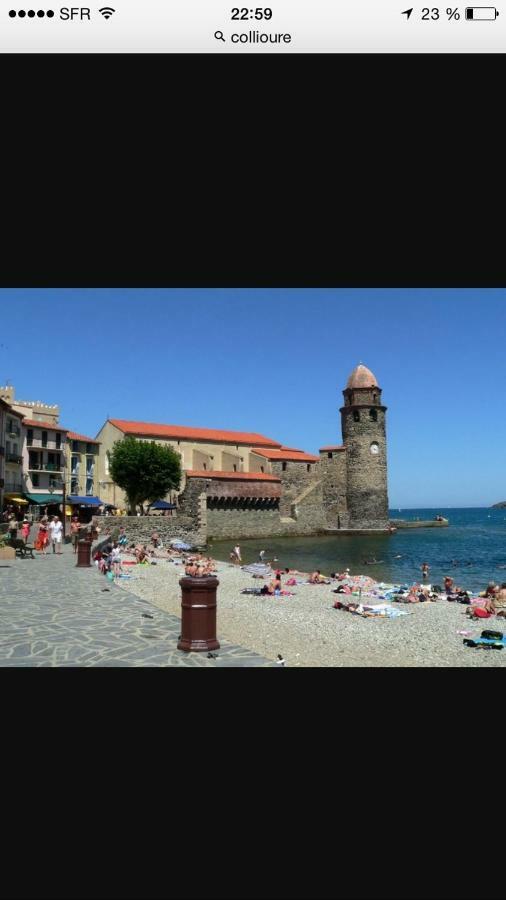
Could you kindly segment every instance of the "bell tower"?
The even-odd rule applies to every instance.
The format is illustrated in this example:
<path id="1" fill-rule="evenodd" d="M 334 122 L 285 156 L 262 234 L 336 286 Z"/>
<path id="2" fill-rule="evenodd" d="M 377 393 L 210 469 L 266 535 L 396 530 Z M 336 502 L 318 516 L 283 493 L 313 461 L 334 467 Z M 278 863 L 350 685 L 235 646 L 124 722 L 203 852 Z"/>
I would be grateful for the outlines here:
<path id="1" fill-rule="evenodd" d="M 352 372 L 343 393 L 344 405 L 341 409 L 342 435 L 346 453 L 346 495 L 350 529 L 385 530 L 389 523 L 388 508 L 385 406 L 381 403 L 381 390 L 373 373 L 364 364 L 359 364 Z"/>

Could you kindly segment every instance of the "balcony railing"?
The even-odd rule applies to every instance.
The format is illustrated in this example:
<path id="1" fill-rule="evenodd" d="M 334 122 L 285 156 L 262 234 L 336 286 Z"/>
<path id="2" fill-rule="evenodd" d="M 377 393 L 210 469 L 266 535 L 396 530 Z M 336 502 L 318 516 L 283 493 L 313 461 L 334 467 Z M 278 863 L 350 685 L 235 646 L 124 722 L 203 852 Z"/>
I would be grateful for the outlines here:
<path id="1" fill-rule="evenodd" d="M 6 461 L 20 465 L 22 464 L 22 456 L 20 456 L 16 454 L 11 453 L 7 453 L 6 457 Z"/>
<path id="2" fill-rule="evenodd" d="M 59 473 L 63 471 L 63 466 L 61 465 L 46 463 L 44 464 L 37 463 L 33 464 L 29 464 L 28 471 L 40 471 L 55 472 L 59 472 Z"/>
<path id="3" fill-rule="evenodd" d="M 20 430 L 19 426 L 13 426 L 13 427 L 9 429 L 8 427 L 7 432 L 10 437 L 19 437 L 20 435 Z"/>

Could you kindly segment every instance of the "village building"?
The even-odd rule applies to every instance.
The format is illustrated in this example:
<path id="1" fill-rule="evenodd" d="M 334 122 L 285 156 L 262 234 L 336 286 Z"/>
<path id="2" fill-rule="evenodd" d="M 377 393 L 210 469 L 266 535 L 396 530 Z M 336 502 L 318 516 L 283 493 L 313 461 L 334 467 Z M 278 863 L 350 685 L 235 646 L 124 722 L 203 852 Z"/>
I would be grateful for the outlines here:
<path id="1" fill-rule="evenodd" d="M 10 384 L 5 386 L 0 386 L 0 398 L 10 405 L 13 411 L 20 413 L 23 417 L 50 425 L 58 425 L 60 411 L 58 405 L 49 405 L 39 401 L 16 400 L 15 395 L 15 388 Z"/>
<path id="2" fill-rule="evenodd" d="M 214 472 L 249 473 L 252 465 L 255 471 L 256 462 L 251 463 L 252 452 L 256 449 L 281 448 L 281 444 L 270 438 L 254 433 L 139 422 L 116 419 L 108 419 L 98 434 L 96 439 L 100 444 L 99 460 L 99 477 L 100 495 L 104 501 L 120 508 L 126 507 L 126 498 L 123 491 L 112 481 L 109 469 L 109 454 L 115 442 L 127 436 L 133 436 L 138 440 L 151 441 L 171 447 L 180 457 L 183 473 L 196 472 L 210 473 Z"/>
<path id="3" fill-rule="evenodd" d="M 22 415 L 12 409 L 9 403 L 0 398 L 0 511 L 7 504 L 22 498 L 22 493 L 24 489 L 21 451 L 23 436 Z"/>
<path id="4" fill-rule="evenodd" d="M 65 475 L 65 453 L 67 430 L 51 421 L 24 419 L 23 464 L 25 497 L 31 507 L 47 507 L 48 514 L 60 514 L 63 500 L 63 490 Z M 39 509 L 30 510 L 38 514 Z"/>
<path id="5" fill-rule="evenodd" d="M 99 451 L 99 442 L 95 439 L 69 430 L 67 434 L 66 451 L 67 493 L 72 498 L 78 496 L 86 498 L 94 497 L 98 492 L 98 485 L 97 466 Z"/>
<path id="6" fill-rule="evenodd" d="M 342 443 L 323 446 L 317 455 L 281 443 L 260 434 L 108 419 L 97 436 L 100 446 L 98 459 L 100 496 L 107 502 L 126 509 L 126 497 L 110 476 L 108 454 L 116 441 L 130 435 L 138 439 L 170 445 L 180 456 L 184 475 L 178 499 L 178 513 L 168 528 L 185 529 L 188 536 L 203 543 L 209 538 L 234 538 L 346 532 L 383 532 L 389 527 L 388 510 L 385 406 L 381 402 L 381 389 L 374 374 L 360 363 L 350 375 L 343 392 L 344 402 L 340 410 Z"/>
<path id="7" fill-rule="evenodd" d="M 8 403 L 2 402 L 4 414 L 3 419 L 3 438 L 0 445 L 4 447 L 3 458 L 3 475 L 4 485 L 3 502 L 14 502 L 24 492 L 23 465 L 22 452 L 23 432 L 22 415 L 10 407 Z"/>

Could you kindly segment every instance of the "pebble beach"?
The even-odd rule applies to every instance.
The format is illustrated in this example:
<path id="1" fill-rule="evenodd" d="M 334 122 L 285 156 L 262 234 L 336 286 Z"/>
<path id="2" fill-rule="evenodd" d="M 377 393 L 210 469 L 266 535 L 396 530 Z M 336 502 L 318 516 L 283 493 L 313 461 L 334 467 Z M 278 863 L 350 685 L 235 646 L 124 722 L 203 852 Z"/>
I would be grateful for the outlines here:
<path id="1" fill-rule="evenodd" d="M 463 644 L 463 637 L 478 637 L 484 628 L 504 631 L 505 619 L 492 618 L 484 622 L 473 622 L 465 615 L 465 605 L 444 600 L 399 606 L 407 614 L 397 618 L 364 618 L 332 608 L 337 596 L 331 591 L 338 584 L 324 585 L 298 584 L 287 589 L 294 592 L 292 596 L 261 596 L 240 594 L 242 589 L 259 587 L 264 583 L 239 567 L 225 562 L 218 562 L 217 619 L 217 638 L 239 644 L 275 661 L 280 653 L 288 667 L 427 667 L 506 666 L 506 650 L 488 650 L 469 648 Z M 156 565 L 130 567 L 131 578 L 120 579 L 121 586 L 161 609 L 181 616 L 181 591 L 179 580 L 184 574 L 184 567 L 159 558 Z"/>

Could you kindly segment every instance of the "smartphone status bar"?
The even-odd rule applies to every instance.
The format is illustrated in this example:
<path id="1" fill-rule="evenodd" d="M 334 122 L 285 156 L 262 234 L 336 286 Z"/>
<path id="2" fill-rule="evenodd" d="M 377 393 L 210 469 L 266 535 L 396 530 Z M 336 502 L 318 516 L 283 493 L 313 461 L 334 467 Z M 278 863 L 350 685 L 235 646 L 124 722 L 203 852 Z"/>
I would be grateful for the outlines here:
<path id="1" fill-rule="evenodd" d="M 61 6 L 57 4 L 15 4 L 10 0 L 0 0 L 0 53 L 98 53 L 207 53 L 212 54 L 257 53 L 363 53 L 506 52 L 506 11 L 499 6 L 460 6 L 450 5 L 409 7 L 397 0 L 270 0 L 264 5 L 235 6 L 221 0 L 114 0 L 114 4 L 98 4 L 94 6 Z"/>

